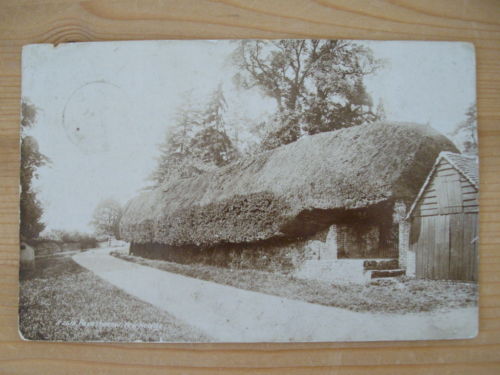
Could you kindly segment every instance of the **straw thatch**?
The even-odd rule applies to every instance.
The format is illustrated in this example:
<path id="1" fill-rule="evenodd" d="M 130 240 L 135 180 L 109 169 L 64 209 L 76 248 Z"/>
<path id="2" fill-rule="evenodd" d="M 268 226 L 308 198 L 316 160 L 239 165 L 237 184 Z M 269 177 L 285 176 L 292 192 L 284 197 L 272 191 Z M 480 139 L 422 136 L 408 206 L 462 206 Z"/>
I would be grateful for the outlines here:
<path id="1" fill-rule="evenodd" d="M 314 212 L 328 213 L 328 220 L 334 221 L 336 213 L 365 208 L 396 199 L 410 201 L 414 198 L 438 154 L 443 150 L 456 151 L 454 145 L 445 137 L 428 126 L 403 123 L 376 123 L 305 137 L 296 142 L 256 156 L 244 159 L 214 172 L 191 178 L 179 180 L 151 191 L 144 192 L 129 202 L 126 207 L 121 222 L 121 234 L 125 240 L 135 243 L 156 243 L 171 246 L 212 246 L 219 243 L 247 243 L 282 237 L 300 236 L 314 231 L 315 217 Z"/>

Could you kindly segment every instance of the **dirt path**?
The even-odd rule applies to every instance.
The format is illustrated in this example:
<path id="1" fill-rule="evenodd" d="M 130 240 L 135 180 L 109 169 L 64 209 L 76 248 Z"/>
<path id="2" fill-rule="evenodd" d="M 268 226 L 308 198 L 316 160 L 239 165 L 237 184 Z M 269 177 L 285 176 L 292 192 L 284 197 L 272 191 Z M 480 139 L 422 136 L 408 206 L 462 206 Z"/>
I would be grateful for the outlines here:
<path id="1" fill-rule="evenodd" d="M 111 249 L 97 249 L 76 255 L 72 258 L 82 266 L 90 270 L 100 277 L 130 294 L 166 311 L 190 325 L 200 329 L 217 341 L 230 342 L 301 341 L 347 341 L 464 338 L 475 336 L 477 329 L 477 308 L 466 308 L 445 312 L 405 314 L 381 314 L 353 312 L 348 310 L 303 302 L 240 289 L 175 274 L 121 260 L 108 254 Z"/>

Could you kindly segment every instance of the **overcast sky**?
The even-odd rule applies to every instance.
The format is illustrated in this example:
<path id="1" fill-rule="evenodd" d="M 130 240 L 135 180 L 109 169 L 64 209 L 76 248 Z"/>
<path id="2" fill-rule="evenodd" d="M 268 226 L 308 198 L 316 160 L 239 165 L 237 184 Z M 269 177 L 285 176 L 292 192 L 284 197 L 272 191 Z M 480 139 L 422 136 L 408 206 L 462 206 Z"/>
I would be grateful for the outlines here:
<path id="1" fill-rule="evenodd" d="M 165 138 L 165 130 L 172 122 L 177 107 L 182 103 L 186 92 L 191 91 L 194 103 L 202 99 L 222 83 L 229 108 L 237 108 L 237 113 L 242 117 L 258 119 L 272 111 L 275 103 L 257 92 L 237 90 L 230 81 L 235 69 L 226 60 L 235 45 L 232 41 L 153 41 L 149 42 L 110 42 L 28 46 L 23 51 L 22 96 L 38 108 L 37 122 L 31 133 L 38 140 L 41 151 L 51 159 L 52 164 L 39 170 L 40 177 L 36 185 L 45 211 L 43 219 L 49 229 L 92 231 L 89 223 L 93 209 L 101 199 L 112 197 L 123 204 L 147 184 L 146 179 L 154 168 L 158 144 Z M 468 106 L 475 101 L 475 60 L 473 47 L 469 44 L 440 42 L 366 42 L 376 56 L 387 61 L 387 65 L 365 81 L 375 105 L 382 99 L 388 120 L 427 123 L 444 133 L 448 133 L 461 121 Z"/>

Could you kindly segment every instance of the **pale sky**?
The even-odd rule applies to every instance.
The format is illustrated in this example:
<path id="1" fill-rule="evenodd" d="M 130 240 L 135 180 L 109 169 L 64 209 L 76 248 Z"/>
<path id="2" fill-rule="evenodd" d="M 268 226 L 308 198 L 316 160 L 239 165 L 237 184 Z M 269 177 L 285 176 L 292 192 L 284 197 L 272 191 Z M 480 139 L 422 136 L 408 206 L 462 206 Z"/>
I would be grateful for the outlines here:
<path id="1" fill-rule="evenodd" d="M 22 96 L 39 108 L 37 121 L 31 133 L 39 142 L 40 150 L 52 160 L 51 166 L 40 168 L 36 185 L 45 211 L 43 219 L 49 229 L 92 231 L 89 222 L 93 211 L 100 200 L 111 197 L 124 204 L 142 188 L 149 184 L 146 180 L 155 166 L 158 153 L 157 145 L 163 141 L 167 127 L 172 123 L 176 108 L 182 103 L 184 92 L 191 91 L 194 102 L 202 100 L 222 82 L 229 108 L 238 116 L 259 119 L 274 109 L 274 102 L 257 92 L 238 90 L 232 85 L 233 68 L 227 61 L 228 54 L 236 47 L 233 41 L 152 41 L 148 42 L 109 42 L 27 46 L 23 50 Z M 387 60 L 386 67 L 364 80 L 376 106 L 382 98 L 388 120 L 427 123 L 443 133 L 448 133 L 460 122 L 464 120 L 467 107 L 475 101 L 475 60 L 473 46 L 465 43 L 431 42 L 366 42 L 377 57 Z"/>

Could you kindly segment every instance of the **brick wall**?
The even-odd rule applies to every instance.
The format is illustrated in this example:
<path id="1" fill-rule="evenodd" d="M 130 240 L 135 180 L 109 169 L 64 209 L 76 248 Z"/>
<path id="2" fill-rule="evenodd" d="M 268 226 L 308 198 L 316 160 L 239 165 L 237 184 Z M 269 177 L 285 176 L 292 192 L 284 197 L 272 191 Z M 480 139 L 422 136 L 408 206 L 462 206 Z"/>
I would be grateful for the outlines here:
<path id="1" fill-rule="evenodd" d="M 378 257 L 379 253 L 380 230 L 378 226 L 374 225 L 360 224 L 354 225 L 338 225 L 337 234 L 338 258 L 365 258 Z"/>

